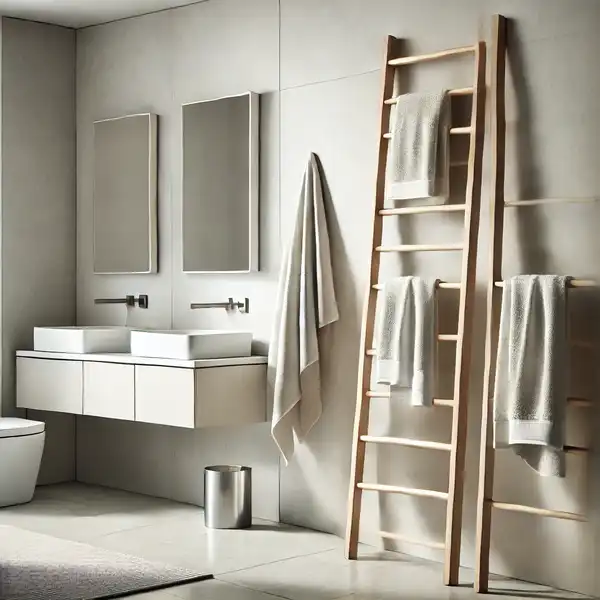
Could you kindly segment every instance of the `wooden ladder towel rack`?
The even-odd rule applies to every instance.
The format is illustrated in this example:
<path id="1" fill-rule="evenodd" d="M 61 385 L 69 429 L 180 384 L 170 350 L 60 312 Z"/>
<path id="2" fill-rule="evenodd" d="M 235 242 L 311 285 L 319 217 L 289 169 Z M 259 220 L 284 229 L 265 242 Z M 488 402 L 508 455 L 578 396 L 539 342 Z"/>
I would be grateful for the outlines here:
<path id="1" fill-rule="evenodd" d="M 492 52 L 491 104 L 492 108 L 492 176 L 490 250 L 490 259 L 487 304 L 487 321 L 482 420 L 477 508 L 477 524 L 475 590 L 479 592 L 488 592 L 492 510 L 498 510 L 525 513 L 539 516 L 585 522 L 585 516 L 578 514 L 512 503 L 498 502 L 493 499 L 494 474 L 493 421 L 493 395 L 501 306 L 503 233 L 504 225 L 504 212 L 507 207 L 525 207 L 549 204 L 596 201 L 596 198 L 555 198 L 505 201 L 504 194 L 505 170 L 505 137 L 506 130 L 505 109 L 506 39 L 507 22 L 503 16 L 496 15 L 494 22 Z M 572 407 L 589 408 L 594 404 L 589 399 L 577 398 L 567 398 L 567 404 Z M 569 282 L 568 288 L 588 288 L 597 285 L 593 280 L 574 279 Z M 589 449 L 573 446 L 565 446 L 565 452 L 585 457 Z M 593 347 L 591 343 L 572 341 L 574 347 Z"/>
<path id="2" fill-rule="evenodd" d="M 444 542 L 415 542 L 421 545 L 445 550 L 444 582 L 448 585 L 456 585 L 458 581 L 461 536 L 469 374 L 477 244 L 479 222 L 484 135 L 486 42 L 420 56 L 400 56 L 400 40 L 389 36 L 386 43 L 382 92 L 379 152 L 375 196 L 369 286 L 363 314 L 356 411 L 354 428 L 346 545 L 347 558 L 356 560 L 362 497 L 363 490 L 401 494 L 447 501 L 446 533 Z M 381 252 L 421 252 L 425 251 L 451 251 L 462 252 L 461 282 L 456 283 L 440 282 L 438 290 L 459 290 L 459 314 L 457 334 L 437 336 L 439 341 L 456 343 L 455 379 L 452 399 L 434 399 L 434 407 L 448 407 L 453 409 L 451 443 L 446 443 L 399 438 L 372 436 L 368 434 L 370 398 L 390 398 L 390 392 L 370 390 L 373 356 L 373 339 L 378 283 Z M 451 90 L 449 95 L 472 96 L 471 120 L 469 127 L 451 127 L 450 135 L 470 136 L 468 162 L 454 164 L 466 164 L 468 170 L 465 203 L 458 205 L 422 206 L 395 208 L 384 208 L 385 179 L 391 107 L 398 100 L 393 95 L 396 69 L 404 66 L 462 55 L 474 56 L 475 70 L 473 87 Z M 450 460 L 449 490 L 445 492 L 363 482 L 366 444 L 389 444 L 447 452 Z M 383 218 L 406 215 L 442 213 L 464 212 L 464 236 L 461 243 L 382 246 Z M 414 542 L 398 534 L 383 531 L 379 534 L 385 538 Z"/>

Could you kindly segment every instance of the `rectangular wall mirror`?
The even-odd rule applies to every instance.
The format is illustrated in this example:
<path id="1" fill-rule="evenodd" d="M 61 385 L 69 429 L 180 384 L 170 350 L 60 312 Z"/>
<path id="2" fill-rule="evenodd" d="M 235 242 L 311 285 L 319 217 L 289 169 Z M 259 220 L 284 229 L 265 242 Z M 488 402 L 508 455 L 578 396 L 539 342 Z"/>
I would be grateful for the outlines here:
<path id="1" fill-rule="evenodd" d="M 183 271 L 189 273 L 224 272 L 244 273 L 258 270 L 258 193 L 259 131 L 259 95 L 249 92 L 241 95 L 188 104 L 182 106 L 183 132 L 183 218 L 182 224 L 183 246 Z"/>
<path id="2" fill-rule="evenodd" d="M 138 114 L 94 122 L 94 274 L 143 273 L 155 273 L 157 269 L 157 116 L 153 114 Z"/>

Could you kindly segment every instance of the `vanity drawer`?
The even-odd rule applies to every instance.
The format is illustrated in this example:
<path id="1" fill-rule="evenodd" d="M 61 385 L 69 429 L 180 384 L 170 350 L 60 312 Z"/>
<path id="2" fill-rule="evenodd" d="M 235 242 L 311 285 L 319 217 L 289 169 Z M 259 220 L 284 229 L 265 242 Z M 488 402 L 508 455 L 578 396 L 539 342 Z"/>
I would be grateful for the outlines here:
<path id="1" fill-rule="evenodd" d="M 195 423 L 196 427 L 205 427 L 239 425 L 251 423 L 262 422 L 266 421 L 266 365 L 247 365 L 241 366 L 206 368 L 196 369 L 195 373 L 196 395 L 196 402 Z"/>
<path id="2" fill-rule="evenodd" d="M 82 414 L 83 398 L 83 363 L 78 361 L 26 358 L 17 358 L 16 376 L 17 382 L 17 407 L 75 414 Z"/>
<path id="3" fill-rule="evenodd" d="M 135 365 L 135 421 L 190 428 L 195 427 L 194 384 L 194 369 L 154 366 L 143 366 Z"/>
<path id="4" fill-rule="evenodd" d="M 92 362 L 85 362 L 84 367 L 83 410 L 84 415 L 126 420 L 134 420 L 134 399 L 135 395 L 134 378 L 134 365 L 128 365 Z"/>
<path id="5" fill-rule="evenodd" d="M 135 420 L 143 422 L 190 428 L 238 425 L 266 421 L 266 364 L 192 369 L 152 366 L 135 366 L 135 393 L 136 397 Z"/>

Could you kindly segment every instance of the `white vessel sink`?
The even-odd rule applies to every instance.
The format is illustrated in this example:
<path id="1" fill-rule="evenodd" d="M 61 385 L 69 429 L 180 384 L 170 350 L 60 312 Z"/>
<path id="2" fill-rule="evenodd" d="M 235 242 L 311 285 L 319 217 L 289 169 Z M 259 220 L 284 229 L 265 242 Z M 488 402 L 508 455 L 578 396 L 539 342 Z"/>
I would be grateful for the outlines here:
<path id="1" fill-rule="evenodd" d="M 187 360 L 240 357 L 251 355 L 252 334 L 248 332 L 221 330 L 157 330 L 153 331 L 131 331 L 131 354 L 135 356 Z"/>
<path id="2" fill-rule="evenodd" d="M 130 329 L 125 327 L 101 326 L 84 326 L 74 327 L 34 327 L 34 350 L 39 351 L 57 352 L 82 354 L 90 353 L 130 352 Z"/>

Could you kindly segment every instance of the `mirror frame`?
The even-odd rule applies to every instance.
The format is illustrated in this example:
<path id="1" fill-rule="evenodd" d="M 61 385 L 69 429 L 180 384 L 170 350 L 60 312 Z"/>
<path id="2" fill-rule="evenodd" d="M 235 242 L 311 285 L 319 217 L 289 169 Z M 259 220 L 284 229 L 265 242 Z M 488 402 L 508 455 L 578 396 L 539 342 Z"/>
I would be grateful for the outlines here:
<path id="1" fill-rule="evenodd" d="M 96 271 L 96 208 L 95 173 L 93 173 L 92 216 L 93 260 L 93 275 L 119 275 L 142 274 L 154 274 L 158 272 L 158 115 L 153 113 L 136 113 L 93 121 L 93 127 L 100 123 L 125 119 L 135 117 L 147 117 L 149 121 L 149 143 L 148 154 L 149 168 L 148 209 L 149 213 L 148 250 L 148 270 L 140 271 Z M 95 141 L 93 141 L 93 150 L 95 153 Z M 95 132 L 93 138 L 95 139 Z"/>
<path id="2" fill-rule="evenodd" d="M 243 93 L 230 95 L 182 104 L 181 113 L 181 203 L 181 249 L 182 271 L 187 274 L 239 274 L 259 271 L 259 158 L 260 146 L 259 142 L 260 134 L 260 94 L 248 91 Z M 211 270 L 187 270 L 183 267 L 184 263 L 185 242 L 184 237 L 185 199 L 183 129 L 184 125 L 184 107 L 199 104 L 248 96 L 249 117 L 248 156 L 249 165 L 248 194 L 248 222 L 249 232 L 248 269 L 223 271 Z"/>

